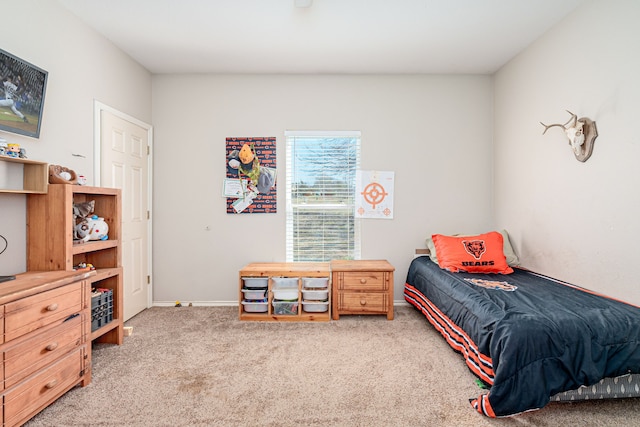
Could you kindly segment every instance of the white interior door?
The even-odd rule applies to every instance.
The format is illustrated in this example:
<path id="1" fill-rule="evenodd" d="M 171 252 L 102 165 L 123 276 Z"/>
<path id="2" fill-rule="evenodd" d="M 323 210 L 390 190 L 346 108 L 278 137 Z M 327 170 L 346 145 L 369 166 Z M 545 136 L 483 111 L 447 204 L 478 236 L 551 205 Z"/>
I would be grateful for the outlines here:
<path id="1" fill-rule="evenodd" d="M 150 126 L 109 108 L 98 105 L 96 113 L 99 117 L 100 129 L 99 133 L 100 145 L 100 161 L 96 163 L 96 177 L 100 177 L 99 185 L 105 187 L 120 188 L 122 192 L 122 249 L 124 317 L 125 321 L 151 305 L 150 196 L 150 152 L 152 133 Z"/>

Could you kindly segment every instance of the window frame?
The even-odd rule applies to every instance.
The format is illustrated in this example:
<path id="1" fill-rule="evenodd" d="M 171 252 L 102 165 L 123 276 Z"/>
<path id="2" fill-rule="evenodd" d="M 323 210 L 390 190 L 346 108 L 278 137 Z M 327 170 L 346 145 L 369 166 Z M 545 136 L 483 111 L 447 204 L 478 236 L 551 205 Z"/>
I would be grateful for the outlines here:
<path id="1" fill-rule="evenodd" d="M 355 139 L 355 158 L 350 166 L 353 170 L 353 179 L 349 187 L 350 199 L 346 206 L 351 209 L 350 214 L 353 225 L 349 238 L 349 245 L 353 245 L 352 251 L 346 259 L 361 259 L 361 227 L 360 218 L 355 217 L 356 189 L 356 171 L 360 170 L 361 146 L 361 131 L 285 131 L 286 149 L 286 229 L 286 262 L 295 262 L 300 260 L 299 253 L 296 249 L 295 238 L 295 216 L 300 210 L 305 208 L 325 210 L 329 212 L 333 211 L 344 210 L 345 204 L 337 205 L 333 203 L 307 205 L 294 203 L 293 198 L 294 193 L 293 186 L 294 163 L 293 154 L 294 147 L 297 137 L 301 140 L 316 139 Z M 326 262 L 331 261 L 323 255 L 322 259 L 304 259 L 305 262 Z"/>

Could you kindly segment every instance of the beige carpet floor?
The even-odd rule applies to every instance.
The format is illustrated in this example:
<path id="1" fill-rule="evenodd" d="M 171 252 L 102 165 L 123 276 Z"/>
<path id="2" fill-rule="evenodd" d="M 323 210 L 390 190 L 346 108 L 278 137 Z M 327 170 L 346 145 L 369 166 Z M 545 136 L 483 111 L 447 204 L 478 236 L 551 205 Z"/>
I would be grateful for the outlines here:
<path id="1" fill-rule="evenodd" d="M 388 322 L 384 316 L 341 316 L 340 320 L 322 323 L 239 322 L 237 307 L 157 307 L 148 309 L 126 323 L 135 329 L 122 346 L 93 345 L 93 381 L 87 388 L 76 387 L 27 423 L 27 427 L 50 426 L 356 426 L 609 426 L 640 425 L 640 399 L 612 400 L 575 403 L 553 403 L 540 410 L 502 419 L 488 419 L 473 411 L 467 400 L 482 393 L 460 356 L 452 351 L 421 314 L 409 306 L 396 307 L 396 319 Z"/>

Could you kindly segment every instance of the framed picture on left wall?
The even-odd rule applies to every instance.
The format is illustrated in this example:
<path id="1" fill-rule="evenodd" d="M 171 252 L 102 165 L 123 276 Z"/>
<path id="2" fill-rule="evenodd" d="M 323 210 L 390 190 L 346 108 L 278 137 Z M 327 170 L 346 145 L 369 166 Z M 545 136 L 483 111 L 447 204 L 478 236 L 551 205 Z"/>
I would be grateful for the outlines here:
<path id="1" fill-rule="evenodd" d="M 0 130 L 23 135 L 39 139 L 44 106 L 44 101 L 48 76 L 48 72 L 1 49 L 0 50 Z"/>

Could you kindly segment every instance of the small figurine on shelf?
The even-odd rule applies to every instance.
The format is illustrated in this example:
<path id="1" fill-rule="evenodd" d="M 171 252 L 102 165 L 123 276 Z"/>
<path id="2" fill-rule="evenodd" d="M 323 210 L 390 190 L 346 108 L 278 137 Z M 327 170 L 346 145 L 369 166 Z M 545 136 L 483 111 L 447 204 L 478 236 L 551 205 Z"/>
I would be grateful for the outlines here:
<path id="1" fill-rule="evenodd" d="M 95 270 L 95 267 L 93 265 L 93 264 L 82 262 L 77 265 L 73 267 L 74 271 L 90 271 Z"/>
<path id="2" fill-rule="evenodd" d="M 16 158 L 20 157 L 20 145 L 16 143 L 11 143 L 7 144 L 6 152 L 5 154 L 10 157 L 14 157 Z"/>

